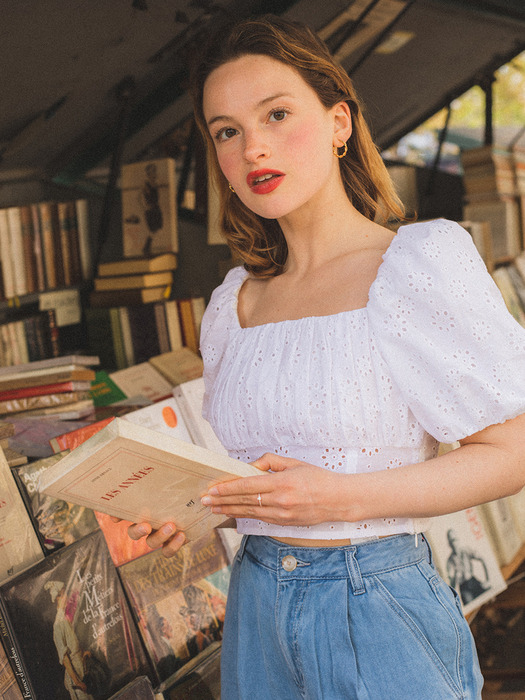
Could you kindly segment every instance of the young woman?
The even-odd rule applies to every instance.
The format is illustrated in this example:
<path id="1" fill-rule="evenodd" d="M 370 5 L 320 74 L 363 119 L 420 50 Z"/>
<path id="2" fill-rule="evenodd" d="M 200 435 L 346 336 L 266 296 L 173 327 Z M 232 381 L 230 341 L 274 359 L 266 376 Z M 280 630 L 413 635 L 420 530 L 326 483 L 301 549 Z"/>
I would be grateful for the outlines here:
<path id="1" fill-rule="evenodd" d="M 196 118 L 205 137 L 221 193 L 223 222 L 232 250 L 243 265 L 233 269 L 213 295 L 204 318 L 201 340 L 206 386 L 204 414 L 231 455 L 259 466 L 262 475 L 213 485 L 202 501 L 214 511 L 235 517 L 244 538 L 234 564 L 227 607 L 222 654 L 222 695 L 223 699 L 436 700 L 480 698 L 482 682 L 473 642 L 456 594 L 437 575 L 424 533 L 430 518 L 518 492 L 525 480 L 525 331 L 512 319 L 466 232 L 457 224 L 442 220 L 401 226 L 396 234 L 382 224 L 403 215 L 384 166 L 372 142 L 349 77 L 310 30 L 282 19 L 263 17 L 236 25 L 213 42 L 196 69 L 193 84 Z M 150 546 L 162 546 L 169 557 L 185 540 L 172 522 L 155 532 L 145 523 L 130 527 L 133 539 L 147 534 Z M 437 443 L 458 441 L 462 447 L 437 458 Z"/>

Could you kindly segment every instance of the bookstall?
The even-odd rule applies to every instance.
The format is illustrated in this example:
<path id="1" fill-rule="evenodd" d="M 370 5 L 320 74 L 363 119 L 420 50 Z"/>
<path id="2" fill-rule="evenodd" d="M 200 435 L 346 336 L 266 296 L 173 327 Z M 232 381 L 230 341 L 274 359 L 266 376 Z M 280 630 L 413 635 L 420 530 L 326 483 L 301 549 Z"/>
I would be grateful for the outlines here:
<path id="1" fill-rule="evenodd" d="M 189 57 L 210 30 L 231 18 L 273 12 L 305 21 L 321 35 L 354 80 L 379 147 L 383 150 L 477 83 L 487 96 L 484 143 L 463 153 L 464 178 L 438 172 L 441 143 L 432 169 L 388 164 L 403 199 L 424 219 L 442 216 L 459 221 L 468 230 L 514 317 L 525 327 L 525 219 L 524 152 L 493 145 L 491 80 L 496 69 L 525 49 L 525 13 L 522 0 L 350 0 L 343 2 L 236 0 L 164 2 L 160 0 L 93 0 L 66 9 L 62 0 L 33 1 L 30 12 L 15 2 L 3 9 L 3 105 L 0 132 L 0 699 L 69 700 L 72 687 L 97 700 L 220 698 L 219 658 L 230 565 L 240 540 L 231 528 L 208 529 L 169 560 L 126 537 L 126 523 L 114 523 L 108 514 L 40 490 L 41 477 L 77 448 L 116 421 L 165 434 L 166 445 L 172 439 L 223 455 L 225 451 L 201 415 L 203 387 L 198 341 L 203 313 L 211 293 L 234 263 L 219 230 L 217 200 L 186 92 Z M 523 643 L 525 551 L 525 498 L 524 494 L 438 519 L 429 535 L 441 573 L 461 594 L 461 581 L 451 578 L 455 552 L 467 549 L 479 586 L 474 596 L 464 587 L 461 601 L 480 647 L 488 700 L 513 689 L 525 690 Z M 68 658 L 67 668 L 58 662 L 57 630 L 74 640 L 82 654 Z M 505 658 L 494 651 L 494 638 L 513 646 Z M 137 468 L 123 484 L 139 483 L 143 475 Z"/>

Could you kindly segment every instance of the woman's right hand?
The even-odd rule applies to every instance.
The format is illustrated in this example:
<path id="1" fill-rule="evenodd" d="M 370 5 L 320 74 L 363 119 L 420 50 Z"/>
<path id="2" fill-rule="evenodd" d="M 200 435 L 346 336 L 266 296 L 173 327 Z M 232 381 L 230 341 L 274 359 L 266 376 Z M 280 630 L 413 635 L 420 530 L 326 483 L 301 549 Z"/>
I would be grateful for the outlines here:
<path id="1" fill-rule="evenodd" d="M 139 540 L 144 537 L 146 538 L 146 544 L 152 549 L 162 548 L 162 554 L 168 558 L 174 555 L 181 547 L 185 543 L 186 539 L 183 531 L 177 529 L 176 525 L 171 522 L 166 523 L 156 531 L 149 523 L 144 522 L 131 524 L 128 528 L 128 536 L 134 540 Z M 112 517 L 113 522 L 119 522 L 118 518 Z"/>

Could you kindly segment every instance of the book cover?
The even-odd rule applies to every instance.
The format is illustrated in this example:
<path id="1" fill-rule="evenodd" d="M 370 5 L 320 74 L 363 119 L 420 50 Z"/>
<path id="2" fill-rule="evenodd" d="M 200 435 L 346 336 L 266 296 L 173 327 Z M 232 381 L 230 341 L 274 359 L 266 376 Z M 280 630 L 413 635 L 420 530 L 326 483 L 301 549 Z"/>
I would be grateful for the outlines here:
<path id="1" fill-rule="evenodd" d="M 522 543 L 521 533 L 511 505 L 512 499 L 508 497 L 489 502 L 479 506 L 488 534 L 492 541 L 500 566 L 502 567 L 510 563 L 519 551 Z"/>
<path id="2" fill-rule="evenodd" d="M 152 401 L 160 400 L 172 395 L 172 386 L 155 368 L 150 362 L 141 362 L 127 368 L 112 372 L 109 375 L 112 380 L 121 390 L 127 397 L 137 397 L 142 396 Z"/>
<path id="3" fill-rule="evenodd" d="M 155 527 L 172 520 L 184 531 L 188 540 L 194 539 L 229 519 L 202 506 L 200 499 L 211 482 L 239 477 L 261 475 L 260 471 L 253 466 L 165 434 L 131 423 L 123 418 L 115 418 L 112 422 L 42 474 L 40 489 L 49 495 L 133 522 L 149 522 Z"/>
<path id="4" fill-rule="evenodd" d="M 170 271 L 163 271 L 159 272 L 132 275 L 128 275 L 113 277 L 97 277 L 94 281 L 94 287 L 95 291 L 115 290 L 126 289 L 136 289 L 171 285 L 173 280 L 173 273 Z"/>
<path id="5" fill-rule="evenodd" d="M 53 451 L 48 441 L 56 436 L 93 422 L 85 419 L 70 421 L 65 421 L 57 417 L 50 416 L 43 420 L 31 417 L 27 417 L 23 414 L 19 414 L 10 418 L 13 423 L 15 430 L 14 436 L 8 439 L 12 448 L 32 459 L 38 459 L 52 455 Z"/>
<path id="6" fill-rule="evenodd" d="M 137 619 L 137 624 L 151 659 L 158 673 L 160 681 L 164 681 L 213 644 L 221 640 L 230 573 L 230 569 L 221 544 L 214 531 L 178 551 L 172 558 L 164 557 L 161 550 L 154 551 L 119 568 L 119 574 Z"/>
<path id="7" fill-rule="evenodd" d="M 44 554 L 30 518 L 2 449 L 0 451 L 0 583 L 8 580 L 43 558 Z"/>
<path id="8" fill-rule="evenodd" d="M 208 421 L 202 416 L 202 410 L 205 390 L 204 379 L 200 377 L 180 384 L 173 389 L 173 394 L 176 399 L 194 443 L 213 451 L 222 454 L 226 454 L 226 450 L 220 442 Z"/>
<path id="9" fill-rule="evenodd" d="M 191 437 L 185 423 L 176 400 L 173 396 L 169 398 L 130 412 L 123 416 L 123 419 L 136 424 L 174 437 L 187 442 L 192 442 Z"/>
<path id="10" fill-rule="evenodd" d="M 465 615 L 473 611 L 505 589 L 506 585 L 495 553 L 478 508 L 469 508 L 459 512 L 434 518 L 430 530 L 426 534 L 431 546 L 436 566 L 442 577 L 459 594 Z"/>
<path id="11" fill-rule="evenodd" d="M 0 587 L 0 594 L 19 649 L 20 658 L 38 700 L 70 700 L 74 698 L 108 698 L 138 675 L 150 675 L 150 668 L 114 566 L 110 558 L 101 531 L 96 531 L 81 540 L 50 555 L 37 565 Z"/>
<path id="12" fill-rule="evenodd" d="M 203 371 L 203 362 L 201 357 L 186 347 L 182 347 L 166 353 L 151 357 L 149 361 L 162 376 L 174 387 L 185 382 L 202 377 Z"/>
<path id="13" fill-rule="evenodd" d="M 175 162 L 171 157 L 123 165 L 121 171 L 122 213 L 122 226 L 124 258 L 154 255 L 167 252 L 178 252 L 178 236 L 177 227 Z"/>
<path id="14" fill-rule="evenodd" d="M 127 398 L 126 396 L 113 381 L 106 370 L 97 370 L 95 378 L 91 384 L 90 389 L 90 394 L 93 400 L 95 407 L 107 406 Z"/>
<path id="15" fill-rule="evenodd" d="M 131 522 L 122 520 L 116 523 L 106 514 L 95 510 L 94 514 L 105 539 L 112 560 L 115 566 L 118 567 L 151 552 L 152 548 L 147 545 L 145 537 L 138 540 L 132 540 L 127 533 Z"/>
<path id="16" fill-rule="evenodd" d="M 98 523 L 92 510 L 87 508 L 50 497 L 40 491 L 39 486 L 40 475 L 53 464 L 60 460 L 67 453 L 59 453 L 49 457 L 40 459 L 13 469 L 13 474 L 18 482 L 22 494 L 25 498 L 27 509 L 33 520 L 34 525 L 46 553 L 55 551 L 80 539 L 98 528 Z"/>
<path id="17" fill-rule="evenodd" d="M 74 449 L 84 442 L 90 437 L 98 432 L 113 420 L 113 415 L 100 420 L 84 424 L 76 428 L 60 434 L 56 435 L 48 440 L 54 452 L 57 453 Z"/>
<path id="18" fill-rule="evenodd" d="M 193 660 L 184 667 L 158 686 L 157 690 L 162 693 L 165 700 L 221 700 L 221 679 L 220 674 L 221 642 L 214 642 Z"/>
<path id="19" fill-rule="evenodd" d="M 175 270 L 177 266 L 177 256 L 173 253 L 165 253 L 150 257 L 136 257 L 110 262 L 100 263 L 98 267 L 98 276 L 101 277 L 150 273 L 151 272 L 159 272 L 169 270 Z"/>

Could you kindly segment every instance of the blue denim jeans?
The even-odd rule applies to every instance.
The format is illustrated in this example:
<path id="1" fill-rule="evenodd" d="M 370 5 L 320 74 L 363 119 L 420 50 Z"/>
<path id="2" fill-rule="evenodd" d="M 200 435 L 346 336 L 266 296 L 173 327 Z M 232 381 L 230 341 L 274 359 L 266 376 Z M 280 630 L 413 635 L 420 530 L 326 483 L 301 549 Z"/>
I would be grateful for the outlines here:
<path id="1" fill-rule="evenodd" d="M 480 700 L 482 680 L 473 638 L 462 613 L 458 597 L 435 571 L 429 546 L 423 536 L 400 535 L 359 544 L 330 548 L 289 547 L 269 537 L 249 536 L 244 538 L 233 566 L 222 647 L 221 700 Z"/>

